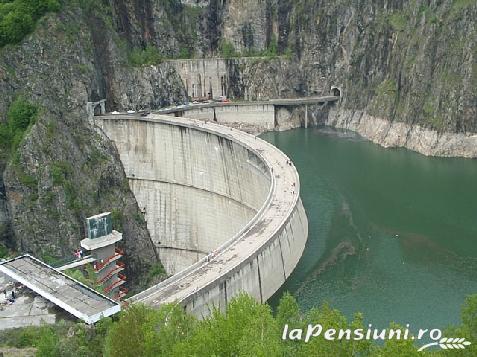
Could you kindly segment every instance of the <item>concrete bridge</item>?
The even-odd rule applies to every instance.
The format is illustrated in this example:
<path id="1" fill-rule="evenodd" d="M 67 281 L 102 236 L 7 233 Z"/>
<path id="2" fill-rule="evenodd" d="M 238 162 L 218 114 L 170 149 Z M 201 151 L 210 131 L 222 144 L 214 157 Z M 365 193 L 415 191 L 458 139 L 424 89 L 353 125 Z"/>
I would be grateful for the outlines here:
<path id="1" fill-rule="evenodd" d="M 133 191 L 140 207 L 146 214 L 147 225 L 165 268 L 173 277 L 132 297 L 129 302 L 140 302 L 152 306 L 175 302 L 180 303 L 197 316 L 207 316 L 213 306 L 224 309 L 231 298 L 244 291 L 263 303 L 278 290 L 292 272 L 301 257 L 308 235 L 308 221 L 299 195 L 300 187 L 298 174 L 293 164 L 280 150 L 260 139 L 238 130 L 203 121 L 152 114 L 146 117 L 114 115 L 96 117 L 96 123 L 116 145 Z M 210 108 L 231 108 L 231 106 L 216 106 Z"/>
<path id="2" fill-rule="evenodd" d="M 240 123 L 244 125 L 249 125 L 266 130 L 272 130 L 280 127 L 280 125 L 291 120 L 291 113 L 290 109 L 295 107 L 304 106 L 304 111 L 303 126 L 307 129 L 309 122 L 309 106 L 313 105 L 318 106 L 323 106 L 340 100 L 340 95 L 331 95 L 329 96 L 319 96 L 290 99 L 273 99 L 265 101 L 241 102 L 222 103 L 218 102 L 174 107 L 156 111 L 155 113 L 173 115 L 179 117 L 186 116 L 190 118 L 212 121 L 223 124 Z"/>

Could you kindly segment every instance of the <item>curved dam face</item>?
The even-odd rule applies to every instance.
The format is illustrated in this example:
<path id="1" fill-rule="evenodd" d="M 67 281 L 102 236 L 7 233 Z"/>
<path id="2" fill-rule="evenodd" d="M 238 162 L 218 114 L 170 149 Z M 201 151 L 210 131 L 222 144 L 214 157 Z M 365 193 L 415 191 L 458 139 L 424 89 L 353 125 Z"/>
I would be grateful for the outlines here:
<path id="1" fill-rule="evenodd" d="M 244 290 L 263 303 L 281 286 L 293 270 L 302 254 L 308 234 L 308 223 L 299 195 L 299 179 L 295 168 L 285 155 L 273 146 L 257 138 L 237 130 L 195 120 L 156 115 L 145 118 L 134 116 L 107 116 L 98 118 L 97 123 L 117 146 L 130 185 L 140 207 L 145 213 L 148 228 L 167 272 L 173 276 L 165 281 L 131 298 L 131 302 L 139 301 L 153 306 L 169 302 L 181 302 L 190 311 L 199 316 L 209 314 L 212 305 L 223 309 L 232 297 Z"/>

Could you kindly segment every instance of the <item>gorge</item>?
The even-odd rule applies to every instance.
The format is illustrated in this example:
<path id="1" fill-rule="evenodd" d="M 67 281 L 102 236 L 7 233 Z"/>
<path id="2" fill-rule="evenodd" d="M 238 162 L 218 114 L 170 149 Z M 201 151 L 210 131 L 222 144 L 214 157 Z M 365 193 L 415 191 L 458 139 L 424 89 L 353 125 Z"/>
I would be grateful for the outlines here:
<path id="1" fill-rule="evenodd" d="M 11 122 L 11 107 L 18 101 L 31 104 L 39 109 L 17 146 L 6 145 L 2 137 L 0 161 L 0 244 L 11 252 L 29 252 L 52 263 L 70 255 L 84 236 L 84 218 L 102 211 L 113 211 L 115 227 L 123 232 L 129 271 L 136 292 L 165 278 L 147 274 L 162 264 L 173 273 L 193 261 L 186 256 L 183 263 L 168 261 L 157 246 L 154 231 L 141 214 L 144 204 L 134 194 L 134 187 L 145 183 L 134 181 L 121 159 L 121 153 L 107 136 L 92 125 L 86 112 L 87 102 L 105 99 L 107 112 L 159 108 L 188 102 L 188 96 L 225 95 L 234 101 L 331 95 L 332 86 L 341 89 L 339 102 L 324 108 L 310 108 L 311 125 L 325 124 L 354 130 L 385 147 L 406 147 L 426 155 L 477 158 L 477 101 L 476 30 L 477 6 L 474 0 L 346 1 L 219 0 L 201 1 L 103 0 L 61 2 L 61 6 L 41 17 L 32 32 L 17 42 L 0 48 L 0 122 Z M 280 130 L 303 126 L 303 107 L 284 112 Z M 234 206 L 238 216 L 250 217 L 253 213 L 240 206 Z M 211 247 L 197 247 L 200 258 Z M 232 223 L 229 234 L 238 228 Z"/>

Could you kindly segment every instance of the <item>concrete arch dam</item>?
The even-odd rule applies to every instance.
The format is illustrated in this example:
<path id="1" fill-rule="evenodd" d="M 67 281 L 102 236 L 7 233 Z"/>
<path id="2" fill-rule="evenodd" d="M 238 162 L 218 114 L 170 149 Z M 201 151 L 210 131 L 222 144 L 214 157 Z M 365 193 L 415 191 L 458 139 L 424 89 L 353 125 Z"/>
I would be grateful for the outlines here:
<path id="1" fill-rule="evenodd" d="M 133 116 L 108 116 L 96 117 L 96 123 L 117 146 L 127 177 L 140 207 L 144 210 L 149 231 L 170 278 L 132 297 L 128 302 L 141 302 L 151 306 L 174 302 L 182 303 L 187 310 L 198 316 L 207 316 L 212 306 L 224 309 L 231 298 L 244 291 L 263 303 L 276 292 L 292 272 L 301 257 L 308 235 L 308 222 L 299 194 L 300 189 L 298 173 L 289 159 L 278 149 L 264 141 L 241 131 L 202 121 L 152 114 L 147 117 Z"/>

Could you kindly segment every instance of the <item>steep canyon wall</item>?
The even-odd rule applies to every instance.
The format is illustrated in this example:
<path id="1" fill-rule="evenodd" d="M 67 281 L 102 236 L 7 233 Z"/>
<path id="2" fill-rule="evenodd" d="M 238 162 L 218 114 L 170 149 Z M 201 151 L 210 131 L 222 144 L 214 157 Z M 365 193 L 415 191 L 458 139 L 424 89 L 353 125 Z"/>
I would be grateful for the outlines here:
<path id="1" fill-rule="evenodd" d="M 84 234 L 83 218 L 103 210 L 114 210 L 118 228 L 124 230 L 126 247 L 131 254 L 128 275 L 142 274 L 159 261 L 133 194 L 128 186 L 118 154 L 109 140 L 94 130 L 86 119 L 86 101 L 107 98 L 107 110 L 155 108 L 185 101 L 194 91 L 185 78 L 202 73 L 191 61 L 168 62 L 163 59 L 220 56 L 232 57 L 210 69 L 224 74 L 213 91 L 237 99 L 260 99 L 328 94 L 332 85 L 342 88 L 343 99 L 325 119 L 317 112 L 313 115 L 319 122 L 352 129 L 385 146 L 404 146 L 431 155 L 475 157 L 475 134 L 477 130 L 477 95 L 476 34 L 477 3 L 473 0 L 394 0 L 380 1 L 346 0 L 328 1 L 240 0 L 178 1 L 127 0 L 114 1 L 103 0 L 94 2 L 66 2 L 58 13 L 48 14 L 39 21 L 34 31 L 19 43 L 0 48 L 0 122 L 5 122 L 12 102 L 20 96 L 42 109 L 13 154 L 8 147 L 0 154 L 0 171 L 4 172 L 0 185 L 0 238 L 2 245 L 34 254 L 51 262 L 69 256 Z M 202 77 L 202 95 L 210 84 Z"/>

